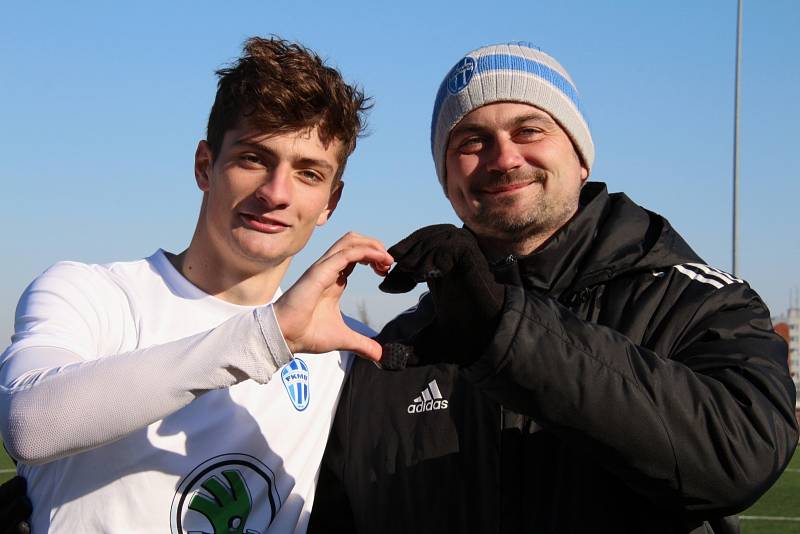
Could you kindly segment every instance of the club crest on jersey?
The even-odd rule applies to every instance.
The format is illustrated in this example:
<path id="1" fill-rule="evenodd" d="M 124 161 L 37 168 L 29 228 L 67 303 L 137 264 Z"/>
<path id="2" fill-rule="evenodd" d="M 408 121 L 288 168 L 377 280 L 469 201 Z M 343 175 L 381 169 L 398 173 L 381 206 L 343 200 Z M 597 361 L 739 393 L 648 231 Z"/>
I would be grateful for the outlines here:
<path id="1" fill-rule="evenodd" d="M 476 65 L 475 60 L 471 57 L 467 56 L 454 66 L 448 75 L 447 87 L 449 92 L 454 95 L 463 90 L 470 82 L 474 74 Z"/>
<path id="2" fill-rule="evenodd" d="M 170 513 L 172 534 L 262 534 L 266 532 L 281 506 L 273 471 L 257 459 L 246 454 L 226 454 L 211 458 L 194 468 L 180 483 L 173 499 Z"/>
<path id="3" fill-rule="evenodd" d="M 310 373 L 307 365 L 301 358 L 294 358 L 291 362 L 285 365 L 281 372 L 281 378 L 290 399 L 296 410 L 303 411 L 308 406 L 310 399 Z"/>

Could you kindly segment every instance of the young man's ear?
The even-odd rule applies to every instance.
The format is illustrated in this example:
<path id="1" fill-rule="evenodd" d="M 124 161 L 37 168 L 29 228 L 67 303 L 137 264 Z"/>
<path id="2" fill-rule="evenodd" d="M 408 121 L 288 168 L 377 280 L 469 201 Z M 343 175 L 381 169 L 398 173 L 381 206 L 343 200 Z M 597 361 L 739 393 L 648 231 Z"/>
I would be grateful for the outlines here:
<path id="1" fill-rule="evenodd" d="M 200 190 L 204 192 L 208 191 L 209 187 L 211 167 L 213 166 L 213 156 L 209 145 L 206 140 L 201 140 L 198 144 L 195 155 L 195 162 L 194 167 L 196 182 Z"/>
<path id="2" fill-rule="evenodd" d="M 342 194 L 344 187 L 344 182 L 340 179 L 337 184 L 333 186 L 326 208 L 320 214 L 316 222 L 316 226 L 322 226 L 329 220 L 337 206 Z"/>

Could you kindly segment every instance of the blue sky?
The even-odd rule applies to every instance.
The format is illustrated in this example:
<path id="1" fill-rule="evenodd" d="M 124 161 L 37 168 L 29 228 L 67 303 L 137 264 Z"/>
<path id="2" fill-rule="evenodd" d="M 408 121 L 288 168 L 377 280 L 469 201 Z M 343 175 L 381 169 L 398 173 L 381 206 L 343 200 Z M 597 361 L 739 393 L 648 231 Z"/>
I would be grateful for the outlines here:
<path id="1" fill-rule="evenodd" d="M 6 3 L 0 21 L 0 224 L 4 257 L 0 279 L 0 338 L 9 339 L 16 300 L 26 284 L 49 265 L 61 259 L 100 262 L 144 257 L 160 247 L 179 253 L 190 242 L 200 198 L 191 173 L 194 149 L 203 132 L 216 85 L 213 71 L 236 57 L 246 36 L 274 34 L 309 45 L 376 99 L 369 131 L 347 167 L 345 195 L 333 220 L 316 234 L 288 272 L 292 281 L 341 234 L 352 229 L 392 243 L 419 227 L 440 222 L 457 222 L 436 181 L 429 149 L 430 114 L 439 80 L 465 52 L 484 44 L 518 40 L 532 41 L 557 58 L 576 80 L 598 150 L 592 177 L 668 218 L 709 264 L 730 270 L 734 59 L 736 1 L 506 1 L 493 8 L 487 2 L 313 2 L 263 1 L 77 2 Z M 763 295 L 774 315 L 787 309 L 790 289 L 800 287 L 800 242 L 796 212 L 800 189 L 800 164 L 796 155 L 800 118 L 799 3 L 793 0 L 745 1 L 741 106 L 741 209 L 740 274 Z M 355 273 L 342 304 L 352 314 L 364 302 L 374 323 L 380 324 L 413 301 L 413 297 L 381 296 L 368 269 Z"/>

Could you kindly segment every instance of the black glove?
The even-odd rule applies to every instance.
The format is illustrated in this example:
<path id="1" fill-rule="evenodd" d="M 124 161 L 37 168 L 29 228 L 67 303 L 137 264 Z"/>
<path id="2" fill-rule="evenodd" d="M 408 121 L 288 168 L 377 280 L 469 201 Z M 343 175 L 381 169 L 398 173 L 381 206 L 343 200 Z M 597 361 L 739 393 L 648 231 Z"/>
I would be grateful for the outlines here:
<path id="1" fill-rule="evenodd" d="M 388 249 L 397 263 L 379 286 L 382 291 L 389 293 L 408 292 L 421 282 L 427 282 L 433 302 L 434 313 L 428 325 L 421 328 L 415 325 L 411 338 L 398 339 L 383 333 L 376 338 L 384 345 L 384 358 L 381 363 L 384 368 L 401 367 L 408 363 L 445 361 L 466 366 L 480 357 L 495 332 L 504 300 L 504 286 L 496 282 L 489 268 L 488 261 L 481 251 L 473 234 L 468 230 L 445 224 L 422 228 Z M 412 314 L 402 314 L 392 321 L 395 331 L 401 331 L 404 320 L 419 322 L 419 317 Z"/>
<path id="2" fill-rule="evenodd" d="M 24 478 L 17 476 L 0 485 L 0 526 L 0 533 L 5 534 L 30 534 L 30 526 L 28 520 L 32 511 L 32 506 L 30 501 L 26 495 L 26 482 Z"/>

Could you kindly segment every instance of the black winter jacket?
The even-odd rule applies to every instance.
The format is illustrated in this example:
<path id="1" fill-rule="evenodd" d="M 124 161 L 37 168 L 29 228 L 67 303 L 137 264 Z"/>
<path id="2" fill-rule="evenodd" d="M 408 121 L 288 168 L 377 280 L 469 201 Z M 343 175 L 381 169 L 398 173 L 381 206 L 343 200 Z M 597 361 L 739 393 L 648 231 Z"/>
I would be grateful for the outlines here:
<path id="1" fill-rule="evenodd" d="M 787 346 L 773 331 L 767 307 L 746 283 L 705 264 L 663 218 L 634 204 L 623 194 L 608 195 L 604 183 L 588 183 L 583 189 L 579 214 L 536 253 L 501 265 L 495 275 L 506 284 L 506 301 L 498 329 L 483 357 L 467 369 L 443 363 L 389 373 L 357 358 L 346 383 L 326 451 L 309 532 L 414 533 L 648 533 L 737 532 L 736 520 L 722 519 L 749 506 L 774 482 L 790 458 L 799 437 L 794 414 L 795 390 L 787 369 Z M 425 297 L 414 312 L 386 328 L 414 328 L 414 317 L 426 322 L 433 306 Z"/>

